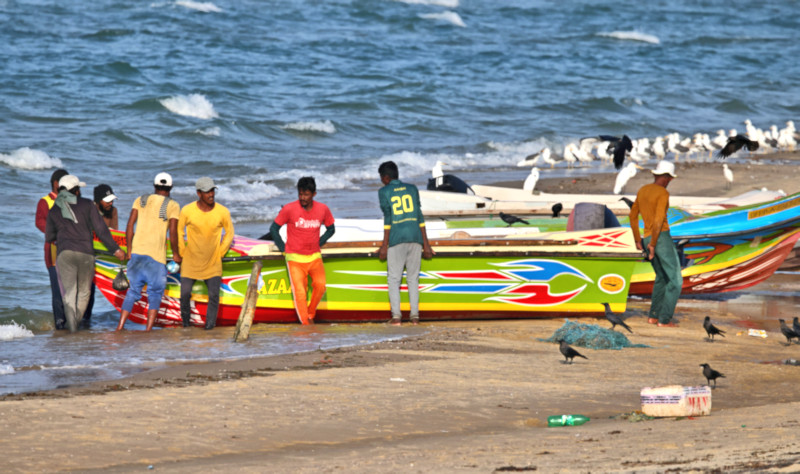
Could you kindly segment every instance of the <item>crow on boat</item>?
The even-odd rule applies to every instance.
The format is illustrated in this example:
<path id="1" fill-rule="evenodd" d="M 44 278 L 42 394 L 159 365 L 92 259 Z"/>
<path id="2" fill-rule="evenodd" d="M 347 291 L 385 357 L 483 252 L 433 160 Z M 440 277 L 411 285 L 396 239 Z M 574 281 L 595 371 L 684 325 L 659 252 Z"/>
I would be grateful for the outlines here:
<path id="1" fill-rule="evenodd" d="M 518 217 L 513 215 L 507 214 L 500 212 L 499 214 L 500 218 L 510 226 L 516 223 L 522 223 L 528 225 L 529 225 L 529 222 Z"/>
<path id="2" fill-rule="evenodd" d="M 555 218 L 559 217 L 560 214 L 563 209 L 563 205 L 560 203 L 556 203 L 551 207 L 552 213 L 552 217 Z"/>

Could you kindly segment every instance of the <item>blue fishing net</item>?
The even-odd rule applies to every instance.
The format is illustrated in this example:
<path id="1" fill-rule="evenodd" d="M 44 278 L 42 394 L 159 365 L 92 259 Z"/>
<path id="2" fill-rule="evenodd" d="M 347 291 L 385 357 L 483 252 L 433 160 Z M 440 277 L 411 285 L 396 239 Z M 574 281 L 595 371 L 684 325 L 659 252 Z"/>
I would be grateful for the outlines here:
<path id="1" fill-rule="evenodd" d="M 612 349 L 619 350 L 626 347 L 645 348 L 651 347 L 643 344 L 632 344 L 626 336 L 619 331 L 615 331 L 592 324 L 587 324 L 575 322 L 567 319 L 562 327 L 555 331 L 551 337 L 546 339 L 538 339 L 544 342 L 556 342 L 561 339 L 565 340 L 569 345 L 584 347 L 594 349 Z M 621 331 L 625 329 L 617 326 Z"/>

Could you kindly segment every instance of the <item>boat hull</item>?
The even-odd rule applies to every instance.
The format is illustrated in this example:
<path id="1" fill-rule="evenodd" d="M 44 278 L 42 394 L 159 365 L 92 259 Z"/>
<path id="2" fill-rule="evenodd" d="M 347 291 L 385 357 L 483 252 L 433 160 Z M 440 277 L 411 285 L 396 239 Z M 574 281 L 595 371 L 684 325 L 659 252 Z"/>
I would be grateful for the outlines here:
<path id="1" fill-rule="evenodd" d="M 434 241 L 437 254 L 432 260 L 423 260 L 420 278 L 420 315 L 422 320 L 544 318 L 554 317 L 603 314 L 603 302 L 608 302 L 616 313 L 625 310 L 632 272 L 637 258 L 630 231 L 625 228 L 598 231 L 557 233 L 552 245 L 492 247 L 480 246 L 449 246 Z M 375 243 L 360 243 L 358 248 L 341 247 L 323 251 L 327 290 L 318 308 L 316 321 L 324 323 L 347 322 L 386 322 L 390 316 L 386 276 L 386 263 L 379 260 Z M 238 319 L 255 258 L 263 263 L 254 318 L 255 323 L 297 323 L 284 257 L 270 250 L 256 257 L 248 249 L 271 247 L 267 242 L 237 237 L 232 251 L 224 265 L 217 325 L 234 325 Z M 122 265 L 111 256 L 103 255 L 97 259 L 96 285 L 115 308 L 120 309 L 126 293 L 114 290 L 110 284 Z M 163 326 L 181 325 L 179 275 L 169 273 L 166 292 L 160 304 L 156 325 Z M 191 324 L 204 326 L 207 297 L 205 285 L 197 281 L 193 287 Z M 138 323 L 145 323 L 147 302 L 145 296 L 134 307 L 129 319 Z M 408 314 L 407 287 L 401 288 L 402 310 Z"/>

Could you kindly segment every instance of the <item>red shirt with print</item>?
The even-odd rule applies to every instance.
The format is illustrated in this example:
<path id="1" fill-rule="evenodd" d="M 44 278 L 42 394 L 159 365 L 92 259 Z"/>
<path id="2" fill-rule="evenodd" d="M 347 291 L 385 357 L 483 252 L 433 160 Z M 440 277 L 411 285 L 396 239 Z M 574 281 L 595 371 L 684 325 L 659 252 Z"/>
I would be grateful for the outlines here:
<path id="1" fill-rule="evenodd" d="M 287 235 L 285 253 L 294 253 L 304 255 L 311 255 L 320 251 L 319 241 L 321 224 L 327 227 L 334 224 L 334 219 L 329 209 L 325 204 L 314 201 L 309 211 L 305 210 L 298 200 L 283 206 L 274 222 L 280 226 L 287 225 Z"/>

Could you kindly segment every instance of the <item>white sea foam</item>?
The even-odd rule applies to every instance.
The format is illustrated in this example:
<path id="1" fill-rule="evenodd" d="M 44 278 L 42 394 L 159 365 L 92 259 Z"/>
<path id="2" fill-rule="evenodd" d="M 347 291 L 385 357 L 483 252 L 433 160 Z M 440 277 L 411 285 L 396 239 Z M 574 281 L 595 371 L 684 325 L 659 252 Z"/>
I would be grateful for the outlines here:
<path id="1" fill-rule="evenodd" d="M 225 184 L 218 184 L 219 187 L 218 196 L 226 202 L 246 203 L 251 202 L 260 202 L 280 195 L 285 192 L 272 184 L 267 183 L 261 180 L 251 181 L 244 178 L 233 178 Z"/>
<path id="2" fill-rule="evenodd" d="M 457 8 L 459 5 L 459 0 L 397 0 L 403 3 L 412 4 L 419 4 L 440 6 L 448 8 Z"/>
<path id="3" fill-rule="evenodd" d="M 180 115 L 198 118 L 206 120 L 219 117 L 211 102 L 207 100 L 205 96 L 200 94 L 192 94 L 187 96 L 180 95 L 160 100 L 160 103 L 171 112 Z"/>
<path id="4" fill-rule="evenodd" d="M 218 127 L 207 127 L 209 128 L 195 130 L 195 133 L 200 134 L 206 136 L 220 136 L 221 132 L 220 128 Z"/>
<path id="5" fill-rule="evenodd" d="M 23 325 L 20 325 L 15 322 L 11 322 L 10 324 L 0 325 L 0 341 L 4 341 L 13 339 L 34 337 L 34 334 Z"/>
<path id="6" fill-rule="evenodd" d="M 176 1 L 176 5 L 195 10 L 203 12 L 221 12 L 223 11 L 212 2 L 196 2 L 189 0 L 180 0 Z"/>
<path id="7" fill-rule="evenodd" d="M 5 375 L 14 373 L 15 370 L 13 366 L 6 364 L 0 364 L 0 375 Z"/>
<path id="8" fill-rule="evenodd" d="M 607 37 L 623 40 L 627 40 L 651 43 L 652 44 L 660 44 L 660 39 L 656 36 L 634 31 L 615 31 L 613 32 L 602 32 L 597 34 L 598 36 Z"/>
<path id="9" fill-rule="evenodd" d="M 330 134 L 336 133 L 336 129 L 333 123 L 329 119 L 324 121 L 298 122 L 289 123 L 281 126 L 282 129 L 300 131 L 320 132 Z"/>
<path id="10" fill-rule="evenodd" d="M 466 27 L 466 26 L 459 14 L 451 11 L 447 11 L 439 13 L 420 14 L 419 17 L 432 20 L 448 22 L 456 26 L 461 27 Z"/>
<path id="11" fill-rule="evenodd" d="M 44 151 L 24 147 L 13 151 L 9 154 L 0 153 L 0 162 L 4 163 L 14 168 L 29 170 L 35 170 L 55 168 L 59 168 L 64 167 L 60 159 L 51 157 Z"/>

